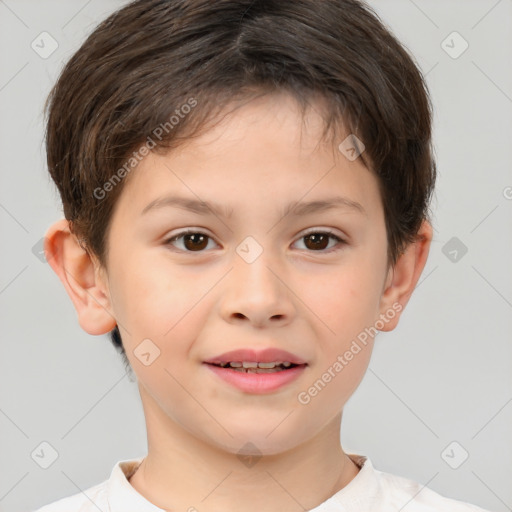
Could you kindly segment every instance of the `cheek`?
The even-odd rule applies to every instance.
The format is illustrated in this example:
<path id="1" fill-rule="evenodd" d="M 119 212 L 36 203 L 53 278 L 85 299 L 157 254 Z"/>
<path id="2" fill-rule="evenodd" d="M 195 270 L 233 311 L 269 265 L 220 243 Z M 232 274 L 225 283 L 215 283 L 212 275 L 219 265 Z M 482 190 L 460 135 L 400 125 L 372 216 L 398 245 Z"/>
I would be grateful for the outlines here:
<path id="1" fill-rule="evenodd" d="M 180 329 L 183 324 L 187 324 L 190 320 L 189 314 L 204 293 L 203 286 L 197 283 L 190 282 L 186 275 L 186 271 L 182 271 L 177 267 L 173 269 L 169 264 L 165 264 L 165 258 L 157 258 L 149 259 L 142 250 L 140 256 L 133 253 L 122 259 L 120 264 L 116 266 L 112 276 L 111 292 L 115 315 L 119 322 L 125 329 L 132 345 L 139 343 L 145 338 L 154 339 L 162 349 L 167 339 L 173 337 Z"/>
<path id="2" fill-rule="evenodd" d="M 350 258 L 336 266 L 325 268 L 320 272 L 311 272 L 299 279 L 300 285 L 298 295 L 306 307 L 322 321 L 317 324 L 325 328 L 318 332 L 320 339 L 326 336 L 341 340 L 357 335 L 360 330 L 372 324 L 378 316 L 380 297 L 380 283 L 382 278 L 376 261 L 358 253 L 357 257 Z"/>
<path id="3" fill-rule="evenodd" d="M 318 333 L 318 358 L 306 388 L 302 389 L 304 407 L 323 412 L 316 425 L 320 429 L 326 417 L 333 419 L 352 395 L 365 375 L 372 353 L 374 342 L 371 329 L 378 315 L 378 290 L 374 280 L 364 266 L 353 267 L 352 272 L 346 272 L 335 281 L 331 280 L 329 285 L 323 283 L 325 293 L 318 294 L 318 305 L 321 319 L 330 327 Z"/>
<path id="4" fill-rule="evenodd" d="M 178 268 L 174 269 L 155 260 L 151 264 L 139 265 L 133 256 L 125 262 L 126 267 L 137 269 L 137 271 L 120 271 L 117 277 L 116 300 L 120 320 L 119 325 L 128 358 L 139 380 L 151 395 L 169 410 L 186 410 L 190 398 L 179 383 L 185 380 L 183 373 L 194 342 L 199 336 L 201 327 L 205 322 L 205 302 L 200 300 L 212 285 L 203 281 L 192 283 L 186 273 Z M 189 386 L 191 392 L 195 393 L 199 391 Z"/>

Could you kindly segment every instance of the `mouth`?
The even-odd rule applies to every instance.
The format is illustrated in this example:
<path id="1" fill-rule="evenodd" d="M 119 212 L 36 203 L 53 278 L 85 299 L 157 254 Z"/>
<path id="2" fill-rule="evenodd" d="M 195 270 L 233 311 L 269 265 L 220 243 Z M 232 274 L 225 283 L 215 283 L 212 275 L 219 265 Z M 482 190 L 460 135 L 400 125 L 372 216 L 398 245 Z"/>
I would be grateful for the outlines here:
<path id="1" fill-rule="evenodd" d="M 308 365 L 304 363 L 297 364 L 286 361 L 264 362 L 241 361 L 217 362 L 216 363 L 206 362 L 203 364 L 211 371 L 214 376 L 231 387 L 233 387 L 244 393 L 254 395 L 269 394 L 288 387 L 302 375 Z"/>
<path id="2" fill-rule="evenodd" d="M 245 393 L 254 394 L 262 394 L 271 393 L 286 387 L 301 376 L 308 364 L 304 358 L 273 346 L 262 350 L 258 350 L 251 348 L 241 348 L 224 353 L 202 362 L 215 376 L 229 385 L 236 388 Z"/>

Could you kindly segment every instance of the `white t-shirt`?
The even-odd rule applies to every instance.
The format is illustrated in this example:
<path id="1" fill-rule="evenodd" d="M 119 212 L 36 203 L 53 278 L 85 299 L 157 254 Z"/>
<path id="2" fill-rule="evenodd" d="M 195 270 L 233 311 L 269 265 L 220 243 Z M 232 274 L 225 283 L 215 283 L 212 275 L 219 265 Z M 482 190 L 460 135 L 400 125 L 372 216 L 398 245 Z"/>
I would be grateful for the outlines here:
<path id="1" fill-rule="evenodd" d="M 489 512 L 477 506 L 444 497 L 420 484 L 406 478 L 375 470 L 369 458 L 360 455 L 348 454 L 353 461 L 361 468 L 358 474 L 342 489 L 309 512 L 461 512 Z M 166 512 L 151 503 L 135 490 L 128 480 L 145 457 L 116 462 L 109 479 L 88 489 L 81 493 L 66 497 L 40 508 L 33 512 L 117 512 Z"/>

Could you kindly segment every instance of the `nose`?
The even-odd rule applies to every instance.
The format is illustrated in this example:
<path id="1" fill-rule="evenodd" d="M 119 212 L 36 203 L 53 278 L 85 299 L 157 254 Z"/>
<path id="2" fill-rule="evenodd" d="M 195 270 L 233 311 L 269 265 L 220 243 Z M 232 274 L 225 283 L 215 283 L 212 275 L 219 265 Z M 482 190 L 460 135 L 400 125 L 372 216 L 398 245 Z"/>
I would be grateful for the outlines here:
<path id="1" fill-rule="evenodd" d="M 295 308 L 291 298 L 293 294 L 290 288 L 289 280 L 280 266 L 266 257 L 266 251 L 264 251 L 256 260 L 249 263 L 238 255 L 234 253 L 233 268 L 224 282 L 224 287 L 221 294 L 220 312 L 223 317 L 228 323 L 248 322 L 255 327 L 269 327 L 284 325 L 290 322 L 295 313 Z"/>

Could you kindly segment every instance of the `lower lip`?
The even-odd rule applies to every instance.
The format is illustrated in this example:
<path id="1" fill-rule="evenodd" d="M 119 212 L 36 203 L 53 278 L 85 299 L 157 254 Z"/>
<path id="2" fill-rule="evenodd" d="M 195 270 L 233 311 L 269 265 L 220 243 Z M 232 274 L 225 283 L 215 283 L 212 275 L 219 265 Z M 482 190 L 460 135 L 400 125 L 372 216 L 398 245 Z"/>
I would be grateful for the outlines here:
<path id="1" fill-rule="evenodd" d="M 208 368 L 221 378 L 230 384 L 247 393 L 260 394 L 270 393 L 286 385 L 299 377 L 305 369 L 306 365 L 299 365 L 289 369 L 271 373 L 250 373 L 242 372 L 228 368 L 224 368 L 210 364 L 205 363 Z"/>

